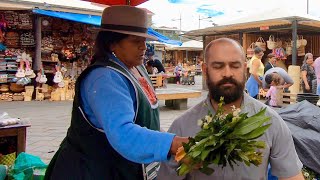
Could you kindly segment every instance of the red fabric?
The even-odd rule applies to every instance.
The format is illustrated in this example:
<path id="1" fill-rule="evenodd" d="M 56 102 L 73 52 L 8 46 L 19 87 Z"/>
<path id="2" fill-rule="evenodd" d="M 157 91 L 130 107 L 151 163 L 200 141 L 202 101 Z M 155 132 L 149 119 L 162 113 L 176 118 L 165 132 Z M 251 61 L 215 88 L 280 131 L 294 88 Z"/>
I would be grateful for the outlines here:
<path id="1" fill-rule="evenodd" d="M 136 6 L 145 2 L 149 0 L 84 0 L 87 1 L 100 4 L 108 5 L 112 6 L 110 5 L 127 5 L 127 2 L 130 1 L 130 5 L 132 6 Z"/>
<path id="2" fill-rule="evenodd" d="M 149 84 L 147 81 L 144 77 L 140 77 L 139 80 L 139 82 L 143 90 L 147 96 L 152 105 L 156 104 L 157 100 L 156 95 L 153 89 Z"/>

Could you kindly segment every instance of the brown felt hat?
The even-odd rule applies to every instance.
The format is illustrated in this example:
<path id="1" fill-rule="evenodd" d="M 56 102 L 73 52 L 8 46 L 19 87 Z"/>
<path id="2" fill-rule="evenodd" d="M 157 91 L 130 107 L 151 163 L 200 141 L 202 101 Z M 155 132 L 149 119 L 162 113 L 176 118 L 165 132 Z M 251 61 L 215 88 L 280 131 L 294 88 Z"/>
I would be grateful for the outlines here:
<path id="1" fill-rule="evenodd" d="M 148 24 L 148 20 L 147 13 L 145 10 L 135 7 L 123 5 L 118 5 L 120 6 L 112 6 L 105 8 L 102 14 L 101 19 L 101 25 L 98 29 L 98 30 L 103 31 L 109 31 L 138 36 L 147 38 L 148 39 L 153 40 L 157 40 L 157 38 L 151 35 L 147 34 Z"/>

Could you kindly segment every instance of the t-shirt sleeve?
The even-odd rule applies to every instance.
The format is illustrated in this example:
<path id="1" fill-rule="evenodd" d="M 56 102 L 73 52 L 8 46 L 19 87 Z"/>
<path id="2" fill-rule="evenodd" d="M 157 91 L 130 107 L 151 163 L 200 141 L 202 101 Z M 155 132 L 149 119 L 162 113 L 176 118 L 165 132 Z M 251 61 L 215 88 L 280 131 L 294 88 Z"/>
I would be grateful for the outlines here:
<path id="1" fill-rule="evenodd" d="M 280 75 L 283 77 L 284 81 L 288 84 L 294 84 L 294 81 L 293 80 L 285 70 L 281 71 L 280 70 Z"/>
<path id="2" fill-rule="evenodd" d="M 157 176 L 157 180 L 182 180 L 186 178 L 185 176 L 178 176 L 176 170 L 178 168 L 179 164 L 174 160 L 174 156 L 171 156 L 170 161 L 168 162 L 161 163 L 159 171 Z M 168 132 L 175 134 L 178 136 L 180 136 L 182 135 L 179 124 L 178 125 L 179 121 L 174 121 L 170 128 L 169 128 Z"/>
<path id="3" fill-rule="evenodd" d="M 307 65 L 305 64 L 304 63 L 301 67 L 301 71 L 307 71 Z"/>
<path id="4" fill-rule="evenodd" d="M 296 152 L 294 144 L 292 137 L 292 135 L 289 129 L 282 118 L 277 114 L 274 111 L 273 118 L 273 132 L 272 145 L 269 158 L 273 175 L 284 178 L 298 175 L 301 172 L 302 164 Z"/>
<path id="5" fill-rule="evenodd" d="M 267 74 L 265 73 L 262 80 L 262 87 L 264 88 L 268 88 L 269 87 L 265 81 L 265 78 Z"/>

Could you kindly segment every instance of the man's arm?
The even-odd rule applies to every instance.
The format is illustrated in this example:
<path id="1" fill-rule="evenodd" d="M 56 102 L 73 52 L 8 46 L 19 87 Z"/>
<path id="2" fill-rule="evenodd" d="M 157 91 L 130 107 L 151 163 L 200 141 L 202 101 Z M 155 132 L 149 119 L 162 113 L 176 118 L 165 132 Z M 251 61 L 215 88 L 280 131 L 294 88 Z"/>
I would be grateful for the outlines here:
<path id="1" fill-rule="evenodd" d="M 272 146 L 269 157 L 270 162 L 271 166 L 271 170 L 272 174 L 280 179 L 292 178 L 294 178 L 301 173 L 302 166 L 303 166 L 296 152 L 291 132 L 283 119 L 273 110 L 269 110 L 268 113 L 272 119 L 272 125 L 269 130 L 270 135 L 272 140 Z"/>
<path id="2" fill-rule="evenodd" d="M 285 83 L 287 84 L 282 85 L 283 88 L 288 88 L 294 84 Z"/>
<path id="3" fill-rule="evenodd" d="M 304 178 L 302 174 L 303 173 L 299 173 L 298 175 L 292 177 L 284 178 L 279 178 L 279 180 L 304 180 Z"/>

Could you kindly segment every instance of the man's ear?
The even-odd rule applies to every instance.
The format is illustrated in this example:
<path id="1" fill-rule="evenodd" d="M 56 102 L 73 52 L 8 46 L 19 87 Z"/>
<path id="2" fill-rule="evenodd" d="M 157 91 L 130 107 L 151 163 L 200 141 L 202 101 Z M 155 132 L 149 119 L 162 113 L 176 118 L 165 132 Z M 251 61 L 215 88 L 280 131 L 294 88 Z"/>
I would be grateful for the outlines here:
<path id="1" fill-rule="evenodd" d="M 205 76 L 206 76 L 207 72 L 207 65 L 204 61 L 204 63 L 202 63 L 202 68 L 201 66 L 202 70 L 202 75 Z"/>

